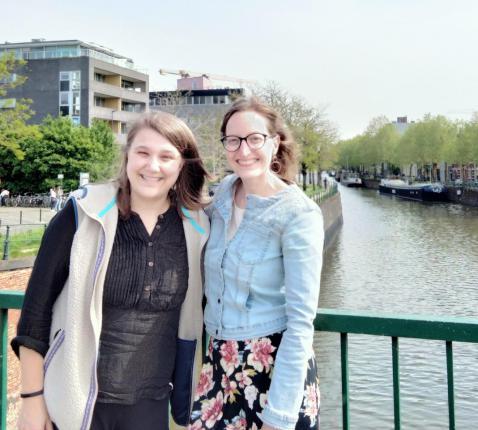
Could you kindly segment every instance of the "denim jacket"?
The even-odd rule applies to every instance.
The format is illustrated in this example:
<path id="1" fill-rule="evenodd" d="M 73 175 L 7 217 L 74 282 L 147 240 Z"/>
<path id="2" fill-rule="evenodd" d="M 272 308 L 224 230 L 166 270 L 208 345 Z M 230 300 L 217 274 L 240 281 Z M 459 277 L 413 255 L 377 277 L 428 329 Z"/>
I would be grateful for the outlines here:
<path id="1" fill-rule="evenodd" d="M 205 323 L 207 332 L 215 338 L 229 340 L 244 340 L 284 331 L 282 340 L 277 353 L 272 381 L 267 400 L 267 404 L 262 413 L 262 420 L 271 426 L 286 430 L 294 429 L 303 397 L 308 360 L 313 356 L 313 322 L 318 307 L 323 245 L 323 222 L 320 208 L 303 194 L 296 185 L 290 185 L 273 196 L 266 198 L 248 194 L 244 217 L 232 239 L 227 242 L 227 228 L 232 217 L 233 189 L 238 176 L 232 175 L 225 178 L 217 190 L 208 212 L 211 220 L 211 231 L 205 254 L 205 292 L 207 300 L 205 311 Z"/>

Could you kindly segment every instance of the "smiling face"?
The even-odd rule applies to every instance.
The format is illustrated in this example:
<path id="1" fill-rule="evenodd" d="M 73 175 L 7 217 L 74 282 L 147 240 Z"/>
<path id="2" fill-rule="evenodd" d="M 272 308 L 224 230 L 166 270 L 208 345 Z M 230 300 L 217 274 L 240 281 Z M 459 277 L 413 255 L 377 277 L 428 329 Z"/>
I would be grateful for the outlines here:
<path id="1" fill-rule="evenodd" d="M 278 137 L 268 137 L 265 142 L 262 148 L 251 150 L 246 142 L 242 141 L 240 148 L 234 152 L 226 151 L 226 157 L 230 167 L 242 180 L 261 179 L 265 179 L 270 172 L 270 168 L 272 157 L 276 154 L 278 147 Z M 232 115 L 227 123 L 225 133 L 226 136 L 235 135 L 233 136 L 245 137 L 253 133 L 260 133 L 268 136 L 271 134 L 268 129 L 267 119 L 258 113 L 251 111 L 241 111 Z"/>
<path id="2" fill-rule="evenodd" d="M 181 154 L 175 146 L 162 135 L 150 128 L 143 128 L 136 134 L 129 150 L 126 171 L 130 186 L 132 202 L 142 202 L 162 200 L 167 198 L 169 190 L 174 186 L 183 166 L 183 162 Z"/>

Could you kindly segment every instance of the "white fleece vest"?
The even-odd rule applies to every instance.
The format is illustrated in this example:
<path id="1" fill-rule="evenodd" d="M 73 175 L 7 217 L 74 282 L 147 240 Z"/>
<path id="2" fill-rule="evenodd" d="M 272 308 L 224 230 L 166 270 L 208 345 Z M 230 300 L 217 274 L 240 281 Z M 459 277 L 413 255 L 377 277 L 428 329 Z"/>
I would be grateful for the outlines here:
<path id="1" fill-rule="evenodd" d="M 103 285 L 112 248 L 118 220 L 116 201 L 117 187 L 112 184 L 93 185 L 74 193 L 77 218 L 77 228 L 71 250 L 69 278 L 54 305 L 49 349 L 44 359 L 45 377 L 44 386 L 46 403 L 50 417 L 60 430 L 88 430 L 91 424 L 92 414 L 98 391 L 96 370 L 102 319 Z M 197 340 L 196 361 L 201 359 L 201 339 L 203 326 L 202 305 L 202 280 L 200 266 L 201 251 L 207 240 L 209 233 L 209 222 L 203 211 L 184 211 L 183 225 L 186 239 L 189 269 L 188 290 L 180 312 L 179 337 L 188 340 Z M 191 385 L 196 386 L 198 376 L 196 372 Z"/>

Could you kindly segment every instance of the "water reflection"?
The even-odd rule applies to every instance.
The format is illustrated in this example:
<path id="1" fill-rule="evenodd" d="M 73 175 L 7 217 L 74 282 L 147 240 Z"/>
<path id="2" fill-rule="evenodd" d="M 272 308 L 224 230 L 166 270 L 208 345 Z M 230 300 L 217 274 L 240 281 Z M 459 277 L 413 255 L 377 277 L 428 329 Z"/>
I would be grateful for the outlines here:
<path id="1" fill-rule="evenodd" d="M 425 204 L 380 195 L 374 190 L 340 188 L 343 210 L 344 224 L 336 242 L 325 256 L 320 299 L 320 307 L 404 314 L 421 314 L 447 316 L 476 316 L 478 307 L 478 209 L 448 204 Z M 445 346 L 442 342 L 401 339 L 400 344 L 402 429 L 448 429 Z M 393 402 L 391 356 L 391 340 L 387 338 L 353 335 L 349 339 L 351 415 L 351 429 L 393 429 Z M 315 338 L 322 389 L 322 427 L 328 429 L 341 429 L 341 388 L 339 335 L 325 333 Z M 456 427 L 466 429 L 474 428 L 478 419 L 478 345 L 456 344 L 454 348 Z"/>

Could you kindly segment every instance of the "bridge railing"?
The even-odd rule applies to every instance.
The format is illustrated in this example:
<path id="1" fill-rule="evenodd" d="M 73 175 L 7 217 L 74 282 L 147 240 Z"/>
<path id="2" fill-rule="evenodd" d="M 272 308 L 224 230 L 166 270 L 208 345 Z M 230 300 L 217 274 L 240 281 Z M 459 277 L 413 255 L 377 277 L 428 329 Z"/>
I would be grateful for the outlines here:
<path id="1" fill-rule="evenodd" d="M 446 350 L 449 428 L 455 430 L 455 424 L 453 353 L 453 342 L 478 343 L 478 319 L 464 318 L 452 318 L 417 316 L 403 316 L 376 314 L 367 312 L 357 312 L 319 308 L 315 322 L 315 330 L 323 332 L 334 332 L 340 335 L 341 355 L 342 407 L 342 421 L 344 430 L 350 430 L 349 403 L 349 372 L 348 341 L 349 335 L 360 334 L 390 337 L 391 343 L 394 409 L 394 430 L 400 430 L 401 426 L 400 413 L 400 383 L 399 338 L 411 338 L 427 340 L 440 340 L 446 343 Z M 0 428 L 6 429 L 7 407 L 7 372 L 8 338 L 8 313 L 10 309 L 21 309 L 24 297 L 24 292 L 6 291 L 0 291 L 0 322 L 1 336 L 0 349 L 0 369 L 1 373 L 0 390 Z"/>
<path id="2" fill-rule="evenodd" d="M 448 413 L 449 429 L 455 430 L 454 378 L 453 365 L 453 342 L 478 343 L 478 319 L 464 318 L 449 318 L 405 315 L 401 316 L 375 314 L 367 312 L 357 312 L 327 309 L 319 309 L 315 323 L 315 331 L 334 332 L 340 334 L 341 358 L 342 400 L 342 415 L 343 429 L 348 430 L 350 426 L 349 409 L 349 375 L 348 338 L 350 334 L 360 334 L 390 337 L 391 341 L 394 411 L 394 430 L 400 430 L 401 426 L 400 407 L 400 383 L 399 338 L 411 338 L 427 340 L 438 340 L 446 343 L 447 382 L 448 392 Z"/>

